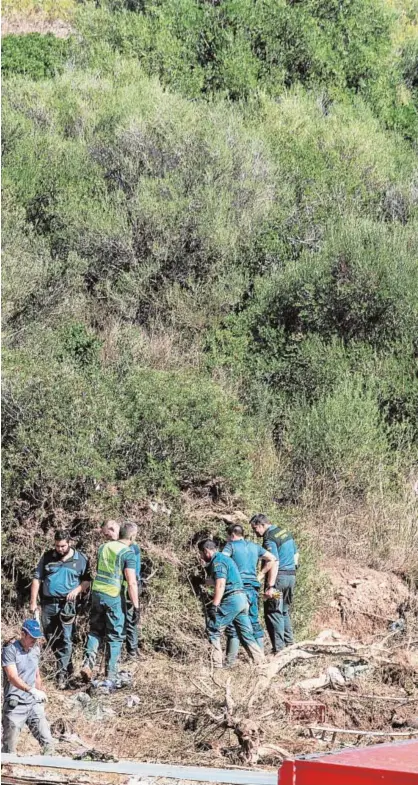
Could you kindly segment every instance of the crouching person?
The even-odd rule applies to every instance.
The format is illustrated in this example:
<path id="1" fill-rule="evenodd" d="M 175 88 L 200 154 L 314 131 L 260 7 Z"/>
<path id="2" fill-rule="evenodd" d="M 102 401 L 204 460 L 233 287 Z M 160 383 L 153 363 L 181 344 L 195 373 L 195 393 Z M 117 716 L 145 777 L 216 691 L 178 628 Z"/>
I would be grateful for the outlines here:
<path id="1" fill-rule="evenodd" d="M 41 746 L 43 754 L 54 754 L 54 743 L 45 714 L 44 705 L 47 699 L 46 693 L 42 689 L 39 667 L 40 649 L 38 643 L 43 636 L 39 624 L 36 620 L 26 620 L 23 625 L 20 639 L 7 644 L 2 651 L 2 664 L 4 676 L 4 698 L 2 722 L 3 733 L 2 746 L 2 753 L 15 753 L 18 739 L 21 730 L 26 724 L 33 735 Z"/>
<path id="2" fill-rule="evenodd" d="M 257 644 L 248 614 L 248 603 L 241 577 L 237 567 L 233 560 L 218 551 L 215 544 L 212 540 L 206 540 L 199 543 L 198 547 L 209 578 L 213 579 L 215 586 L 215 590 L 212 602 L 208 609 L 208 616 L 207 631 L 212 650 L 213 663 L 215 667 L 222 667 L 221 633 L 228 627 L 233 626 L 241 643 L 254 663 L 259 664 L 263 662 L 264 658 L 263 651 Z"/>

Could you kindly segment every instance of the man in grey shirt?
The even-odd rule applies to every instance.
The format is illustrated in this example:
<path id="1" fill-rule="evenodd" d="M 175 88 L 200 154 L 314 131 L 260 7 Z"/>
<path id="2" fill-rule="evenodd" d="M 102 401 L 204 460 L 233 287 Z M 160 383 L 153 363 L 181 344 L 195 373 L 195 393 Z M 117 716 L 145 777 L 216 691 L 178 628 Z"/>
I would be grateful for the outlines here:
<path id="1" fill-rule="evenodd" d="M 40 650 L 38 642 L 43 636 L 38 621 L 30 619 L 24 622 L 20 639 L 7 644 L 2 651 L 2 664 L 4 675 L 4 698 L 2 722 L 3 730 L 2 753 L 12 753 L 16 752 L 17 741 L 22 728 L 26 723 L 33 735 L 41 745 L 43 754 L 54 754 L 54 743 L 45 714 L 44 707 L 47 697 L 42 688 L 39 666 Z"/>

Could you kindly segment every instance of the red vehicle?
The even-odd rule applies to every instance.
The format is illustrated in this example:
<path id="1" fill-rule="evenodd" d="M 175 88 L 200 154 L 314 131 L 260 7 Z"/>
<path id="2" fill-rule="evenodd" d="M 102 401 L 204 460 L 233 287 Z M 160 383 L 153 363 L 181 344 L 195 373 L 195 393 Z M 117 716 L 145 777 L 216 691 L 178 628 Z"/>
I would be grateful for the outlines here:
<path id="1" fill-rule="evenodd" d="M 290 760 L 285 761 L 280 769 L 278 781 L 279 785 L 378 785 L 418 785 L 418 741 L 407 741 L 399 743 L 384 744 L 358 749 L 352 749 L 310 758 Z"/>

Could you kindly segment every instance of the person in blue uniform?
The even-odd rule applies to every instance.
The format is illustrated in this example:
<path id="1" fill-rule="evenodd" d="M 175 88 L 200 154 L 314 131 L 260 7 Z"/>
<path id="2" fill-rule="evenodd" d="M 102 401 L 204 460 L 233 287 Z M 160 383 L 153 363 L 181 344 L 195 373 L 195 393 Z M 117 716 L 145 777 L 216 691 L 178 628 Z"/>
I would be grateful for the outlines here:
<path id="1" fill-rule="evenodd" d="M 208 576 L 214 583 L 214 595 L 207 612 L 207 634 L 212 647 L 212 656 L 214 667 L 221 668 L 223 664 L 221 641 L 221 635 L 222 631 L 233 625 L 239 639 L 252 661 L 257 664 L 261 664 L 264 658 L 262 650 L 256 642 L 248 614 L 248 602 L 241 577 L 235 562 L 229 557 L 219 552 L 215 543 L 211 539 L 200 541 L 198 546 L 200 554 Z"/>
<path id="2" fill-rule="evenodd" d="M 124 608 L 125 616 L 125 643 L 128 659 L 133 660 L 138 659 L 139 639 L 139 618 L 129 597 L 127 590 L 127 585 L 124 581 L 124 596 L 125 604 Z M 135 555 L 135 571 L 139 598 L 141 591 L 141 553 L 140 548 L 136 541 L 138 529 L 137 525 L 133 522 L 126 522 L 121 526 L 119 538 L 124 544 L 128 545 L 130 549 Z"/>
<path id="3" fill-rule="evenodd" d="M 296 580 L 296 572 L 299 562 L 299 553 L 298 548 L 291 532 L 284 527 L 276 526 L 263 514 L 257 514 L 251 518 L 250 525 L 258 537 L 262 538 L 264 548 L 274 555 L 278 562 L 278 571 L 275 586 L 276 591 L 281 592 L 279 597 L 273 597 L 273 590 L 266 592 L 266 600 L 264 604 L 264 611 L 266 626 L 272 645 L 273 654 L 279 653 L 284 647 L 292 644 L 294 640 L 290 614 Z"/>
<path id="4" fill-rule="evenodd" d="M 249 606 L 249 616 L 255 638 L 258 645 L 263 649 L 264 631 L 259 619 L 259 597 L 260 583 L 258 575 L 258 565 L 261 560 L 262 566 L 259 577 L 266 576 L 267 588 L 274 588 L 278 569 L 278 563 L 276 557 L 260 545 L 244 538 L 244 531 L 242 526 L 238 524 L 231 524 L 228 529 L 228 541 L 222 551 L 225 555 L 230 556 L 237 566 L 242 579 Z M 232 667 L 236 660 L 239 648 L 239 640 L 234 625 L 227 628 L 227 665 Z"/>
<path id="5" fill-rule="evenodd" d="M 59 688 L 64 689 L 72 669 L 71 660 L 77 597 L 89 591 L 91 578 L 89 562 L 85 554 L 72 547 L 69 532 L 57 530 L 54 536 L 54 548 L 45 552 L 39 561 L 34 572 L 31 586 L 30 609 L 36 619 L 40 619 L 45 637 L 55 655 L 57 662 L 57 684 Z M 41 609 L 39 615 L 38 598 L 41 593 Z"/>

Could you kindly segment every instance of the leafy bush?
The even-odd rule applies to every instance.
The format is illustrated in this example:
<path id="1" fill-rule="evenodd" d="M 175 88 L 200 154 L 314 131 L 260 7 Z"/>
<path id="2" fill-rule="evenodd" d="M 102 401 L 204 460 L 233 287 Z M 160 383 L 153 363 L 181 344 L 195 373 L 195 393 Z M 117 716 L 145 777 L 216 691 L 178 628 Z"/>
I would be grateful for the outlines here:
<path id="1" fill-rule="evenodd" d="M 127 476 L 144 474 L 150 478 L 154 487 L 168 483 L 175 492 L 175 483 L 185 486 L 201 484 L 216 476 L 222 477 L 236 490 L 245 486 L 250 476 L 249 452 L 252 438 L 250 425 L 245 421 L 243 409 L 214 384 L 201 378 L 166 372 L 149 371 L 134 374 L 125 385 L 123 409 L 129 423 L 126 446 L 120 447 Z"/>
<path id="2" fill-rule="evenodd" d="M 62 348 L 58 352 L 59 359 L 69 358 L 73 359 L 76 364 L 82 367 L 89 367 L 97 364 L 99 358 L 98 354 L 101 344 L 101 342 L 93 332 L 87 330 L 84 324 L 77 323 L 73 323 L 66 326 L 60 331 L 60 335 Z"/>
<path id="3" fill-rule="evenodd" d="M 283 438 L 283 444 L 290 453 L 292 464 L 292 484 L 298 490 L 303 487 L 309 474 L 332 479 L 339 491 L 345 486 L 353 493 L 363 493 L 377 488 L 384 478 L 389 479 L 387 474 L 388 444 L 377 401 L 373 392 L 361 377 L 350 375 L 338 381 L 333 392 L 321 398 L 317 403 L 293 408 L 289 413 Z"/>
<path id="4" fill-rule="evenodd" d="M 231 488 L 245 487 L 250 475 L 249 453 L 251 441 L 251 430 L 238 403 L 211 381 L 191 375 L 147 370 L 131 373 L 122 385 L 111 372 L 102 372 L 93 365 L 87 366 L 86 361 L 99 342 L 88 335 L 82 325 L 69 325 L 61 334 L 60 362 L 34 363 L 21 354 L 11 356 L 5 384 L 5 480 L 9 485 L 9 505 L 17 502 L 16 496 L 25 489 L 45 486 L 56 491 L 65 504 L 65 493 L 76 483 L 86 483 L 86 490 L 94 484 L 138 478 L 140 488 L 150 492 L 162 490 L 176 495 L 180 486 L 197 485 L 219 476 Z M 76 362 L 64 362 L 64 352 Z"/>
<path id="5" fill-rule="evenodd" d="M 272 0 L 254 3 L 247 0 L 230 0 L 221 4 L 206 4 L 191 0 L 137 3 L 115 2 L 111 0 L 96 16 L 100 29 L 100 38 L 108 41 L 112 48 L 124 54 L 129 51 L 139 57 L 150 73 L 157 73 L 164 81 L 190 95 L 196 95 L 199 89 L 206 93 L 223 92 L 233 99 L 247 97 L 260 84 L 276 95 L 296 82 L 311 85 L 326 84 L 329 89 L 360 90 L 379 74 L 390 47 L 391 18 L 383 4 L 374 0 L 337 3 L 312 0 L 303 4 Z M 92 11 L 80 13 L 78 23 L 86 45 L 94 50 L 98 31 L 91 30 Z"/>
<path id="6" fill-rule="evenodd" d="M 1 68 L 4 75 L 24 74 L 35 80 L 49 78 L 62 71 L 68 55 L 70 44 L 68 40 L 55 37 L 52 33 L 43 34 L 37 33 L 28 33 L 17 35 L 6 35 L 2 40 L 2 61 Z"/>

